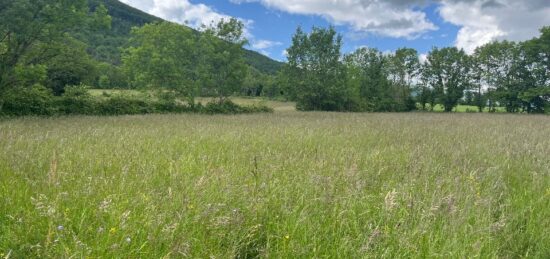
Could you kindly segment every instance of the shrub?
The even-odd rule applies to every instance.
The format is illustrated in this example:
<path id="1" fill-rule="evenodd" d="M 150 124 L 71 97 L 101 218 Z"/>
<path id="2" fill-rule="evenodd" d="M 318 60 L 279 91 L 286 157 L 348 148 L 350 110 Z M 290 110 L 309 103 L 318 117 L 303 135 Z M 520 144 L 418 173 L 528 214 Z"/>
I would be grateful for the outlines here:
<path id="1" fill-rule="evenodd" d="M 89 92 L 87 86 L 74 86 L 65 88 L 65 92 L 58 102 L 59 109 L 58 109 L 61 114 L 74 114 L 91 115 L 96 113 L 97 107 L 97 102 Z"/>
<path id="2" fill-rule="evenodd" d="M 51 115 L 57 112 L 53 101 L 54 97 L 51 91 L 43 86 L 36 83 L 33 87 L 18 87 L 10 89 L 3 94 L 2 100 L 0 100 L 0 113 L 4 115 L 13 116 L 38 115 Z"/>
<path id="3" fill-rule="evenodd" d="M 252 106 L 241 106 L 236 104 L 229 100 L 225 100 L 221 102 L 211 102 L 204 106 L 200 104 L 192 106 L 186 105 L 178 102 L 178 100 L 169 94 L 163 95 L 156 100 L 152 96 L 106 95 L 102 97 L 95 97 L 90 94 L 88 89 L 85 85 L 67 87 L 64 94 L 56 98 L 50 90 L 38 84 L 31 88 L 15 88 L 8 91 L 3 95 L 0 101 L 0 114 L 10 116 L 41 115 L 102 115 L 106 116 L 115 115 L 131 115 L 157 113 L 188 113 L 219 114 L 233 114 L 267 112 L 273 112 L 273 109 L 262 105 Z"/>
<path id="4" fill-rule="evenodd" d="M 117 95 L 103 101 L 99 103 L 97 113 L 99 115 L 127 115 L 146 114 L 155 112 L 155 106 L 152 102 L 140 99 L 133 97 L 121 95 Z"/>
<path id="5" fill-rule="evenodd" d="M 211 102 L 204 106 L 197 106 L 198 112 L 209 114 L 234 114 L 247 113 L 268 112 L 273 112 L 273 109 L 266 106 L 261 105 L 253 106 L 240 106 L 229 100 L 224 100 L 220 102 Z"/>

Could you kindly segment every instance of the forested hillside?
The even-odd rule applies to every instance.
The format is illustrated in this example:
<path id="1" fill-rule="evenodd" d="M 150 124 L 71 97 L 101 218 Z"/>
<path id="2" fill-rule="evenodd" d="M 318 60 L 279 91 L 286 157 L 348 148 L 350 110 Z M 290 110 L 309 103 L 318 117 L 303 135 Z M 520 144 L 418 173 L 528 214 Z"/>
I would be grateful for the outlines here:
<path id="1" fill-rule="evenodd" d="M 243 34 L 245 25 L 237 19 L 224 20 L 205 26 L 200 32 L 178 24 L 164 21 L 113 0 L 75 0 L 69 1 L 47 0 L 15 0 L 0 3 L 0 114 L 11 116 L 34 115 L 77 114 L 101 115 L 187 112 L 234 113 L 270 110 L 240 107 L 227 100 L 229 96 L 249 93 L 262 94 L 258 89 L 269 89 L 278 63 L 257 53 L 247 52 L 245 48 L 247 41 Z M 143 90 L 141 96 L 104 96 L 97 98 L 87 91 L 91 88 L 130 88 Z M 195 97 L 218 97 L 205 107 L 196 104 Z"/>
<path id="2" fill-rule="evenodd" d="M 78 38 L 88 43 L 89 50 L 93 57 L 97 60 L 117 65 L 121 63 L 121 55 L 120 48 L 126 45 L 130 37 L 131 27 L 140 27 L 148 23 L 164 21 L 162 19 L 143 12 L 137 9 L 115 0 L 88 0 L 90 10 L 94 11 L 101 5 L 105 6 L 112 19 L 112 23 L 111 28 L 104 29 L 99 31 L 79 30 L 75 33 Z M 250 50 L 245 50 L 246 63 L 263 73 L 274 74 L 281 68 L 282 63 L 271 59 L 270 58 Z"/>

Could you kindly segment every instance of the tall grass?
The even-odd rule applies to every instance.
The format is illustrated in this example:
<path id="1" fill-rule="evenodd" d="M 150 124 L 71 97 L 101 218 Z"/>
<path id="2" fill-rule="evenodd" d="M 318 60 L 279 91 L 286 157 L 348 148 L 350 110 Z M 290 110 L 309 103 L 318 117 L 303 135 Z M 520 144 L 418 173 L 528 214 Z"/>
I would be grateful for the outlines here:
<path id="1" fill-rule="evenodd" d="M 21 258 L 41 257 L 172 258 L 251 258 L 256 257 L 289 258 L 437 257 L 444 258 L 482 257 L 519 257 L 550 258 L 550 117 L 538 116 L 472 114 L 354 114 L 279 112 L 271 114 L 229 116 L 163 115 L 103 117 L 24 118 L 0 122 L 0 257 Z"/>

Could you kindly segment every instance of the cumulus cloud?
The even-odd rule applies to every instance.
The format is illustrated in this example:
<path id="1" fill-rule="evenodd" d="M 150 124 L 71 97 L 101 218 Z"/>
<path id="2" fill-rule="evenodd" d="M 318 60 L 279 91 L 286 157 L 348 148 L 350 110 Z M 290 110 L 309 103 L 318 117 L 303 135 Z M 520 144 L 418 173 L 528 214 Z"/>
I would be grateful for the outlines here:
<path id="1" fill-rule="evenodd" d="M 456 46 L 471 53 L 476 47 L 495 40 L 526 40 L 538 34 L 538 29 L 545 25 L 550 25 L 550 0 L 530 0 L 526 1 L 508 0 L 388 0 L 384 1 L 374 0 L 237 0 L 230 0 L 235 3 L 252 2 L 259 2 L 268 7 L 295 14 L 318 15 L 336 24 L 350 25 L 353 30 L 352 35 L 363 37 L 371 33 L 392 37 L 415 38 L 430 31 L 436 30 L 437 26 L 428 19 L 422 8 L 430 4 L 435 4 L 439 6 L 438 11 L 443 20 L 460 27 L 456 41 Z"/>
<path id="2" fill-rule="evenodd" d="M 505 0 L 447 0 L 442 2 L 438 12 L 444 20 L 461 27 L 456 38 L 456 46 L 470 53 L 477 47 L 495 40 L 508 40 L 521 41 L 526 40 L 538 35 L 538 30 L 545 25 L 550 25 L 550 1 L 531 0 L 527 1 Z"/>
<path id="3" fill-rule="evenodd" d="M 357 0 L 229 0 L 237 4 L 251 2 L 258 2 L 269 8 L 293 14 L 310 15 L 317 15 L 335 24 L 348 26 L 352 30 L 348 33 L 354 37 L 364 38 L 371 34 L 399 38 L 413 39 L 421 36 L 426 37 L 427 33 L 438 29 L 434 22 L 429 19 L 423 8 L 431 4 L 438 5 L 437 12 L 444 21 L 455 25 L 460 28 L 456 36 L 456 46 L 470 52 L 479 46 L 492 41 L 505 39 L 517 41 L 526 40 L 538 35 L 538 29 L 546 25 L 550 25 L 550 0 L 528 0 L 524 1 L 512 0 Z M 204 4 L 195 4 L 187 0 L 120 0 L 126 3 L 152 14 L 171 21 L 189 25 L 196 28 L 203 24 L 209 24 L 229 17 Z M 246 25 L 246 36 L 251 42 L 251 47 L 255 49 L 265 51 L 281 44 L 277 42 L 255 39 L 250 32 L 253 25 L 253 21 L 241 19 Z"/>
<path id="4" fill-rule="evenodd" d="M 282 43 L 281 42 L 265 40 L 257 40 L 253 42 L 252 42 L 251 46 L 255 49 L 262 50 L 268 49 L 273 47 L 282 45 Z"/>
<path id="5" fill-rule="evenodd" d="M 219 12 L 211 7 L 204 4 L 196 4 L 192 3 L 188 0 L 120 0 L 123 2 L 141 10 L 169 21 L 181 24 L 185 24 L 198 30 L 203 25 L 209 25 L 212 23 L 216 23 L 222 20 L 228 20 L 232 17 L 230 16 Z M 244 36 L 250 40 L 252 48 L 259 51 L 265 55 L 270 54 L 266 51 L 271 48 L 282 44 L 283 43 L 268 40 L 256 39 L 251 32 L 254 22 L 251 20 L 237 18 L 245 24 Z"/>
<path id="6" fill-rule="evenodd" d="M 334 23 L 340 25 L 349 25 L 357 32 L 368 32 L 393 37 L 414 38 L 421 34 L 432 30 L 436 30 L 438 27 L 428 20 L 424 12 L 415 10 L 410 8 L 415 2 L 420 3 L 423 1 L 411 1 L 399 0 L 389 1 L 367 0 L 333 0 L 329 1 L 323 0 L 230 0 L 234 3 L 253 2 L 260 2 L 267 7 L 276 9 L 293 14 L 316 15 L 321 16 Z"/>
<path id="7" fill-rule="evenodd" d="M 164 19 L 170 21 L 182 24 L 187 24 L 192 27 L 198 28 L 202 25 L 208 25 L 219 21 L 223 19 L 229 19 L 230 16 L 222 14 L 208 6 L 203 4 L 193 4 L 186 0 L 121 0 L 121 2 L 131 5 L 143 11 L 154 15 Z"/>

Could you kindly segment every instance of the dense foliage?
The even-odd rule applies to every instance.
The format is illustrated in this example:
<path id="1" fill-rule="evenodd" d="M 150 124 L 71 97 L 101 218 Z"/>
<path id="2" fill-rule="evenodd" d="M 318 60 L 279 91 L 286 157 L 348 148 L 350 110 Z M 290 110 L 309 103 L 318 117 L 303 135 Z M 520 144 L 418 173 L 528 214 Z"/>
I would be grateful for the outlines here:
<path id="1" fill-rule="evenodd" d="M 114 0 L 85 0 L 71 1 L 37 0 L 16 0 L 0 3 L 0 114 L 41 114 L 71 113 L 68 108 L 54 108 L 71 102 L 60 101 L 55 107 L 41 107 L 53 99 L 66 98 L 66 88 L 83 84 L 103 89 L 124 88 L 142 89 L 155 93 L 154 97 L 193 107 L 197 96 L 217 97 L 219 106 L 230 96 L 241 95 L 296 100 L 298 110 L 399 112 L 419 109 L 430 110 L 439 107 L 448 112 L 455 110 L 458 104 L 476 106 L 478 111 L 505 109 L 507 112 L 550 113 L 550 27 L 542 28 L 540 37 L 524 42 L 493 42 L 480 47 L 471 56 L 456 48 L 433 48 L 422 62 L 414 49 L 402 48 L 391 54 L 368 48 L 360 48 L 349 54 L 342 54 L 342 37 L 332 28 L 314 28 L 308 34 L 298 27 L 288 51 L 288 62 L 280 69 L 280 63 L 245 49 L 244 24 L 234 19 L 205 26 L 199 31 L 177 24 L 166 22 Z M 139 101 L 128 104 L 135 107 Z"/>
<path id="2" fill-rule="evenodd" d="M 150 114 L 155 113 L 191 113 L 214 114 L 235 114 L 264 112 L 268 113 L 273 111 L 272 109 L 262 105 L 256 105 L 246 106 L 238 105 L 229 100 L 224 100 L 221 102 L 209 102 L 205 105 L 199 104 L 193 105 L 177 102 L 175 98 L 165 97 L 167 96 L 153 97 L 147 93 L 141 93 L 136 95 L 124 94 L 119 94 L 111 95 L 106 93 L 100 98 L 91 95 L 88 87 L 82 86 L 67 87 L 63 95 L 59 96 L 52 95 L 51 90 L 39 85 L 35 85 L 29 88 L 11 89 L 5 93 L 3 99 L 3 108 L 0 112 L 1 116 L 24 116 L 33 115 L 42 116 L 65 115 L 94 115 L 99 116 L 122 115 Z"/>
<path id="3" fill-rule="evenodd" d="M 200 33 L 187 27 L 162 21 L 155 17 L 144 14 L 117 1 L 63 1 L 43 0 L 39 1 L 17 0 L 0 4 L 0 114 L 7 115 L 99 114 L 108 115 L 190 111 L 210 113 L 214 111 L 221 113 L 248 112 L 262 109 L 241 107 L 237 109 L 227 103 L 226 97 L 241 91 L 248 69 L 243 48 L 246 42 L 242 37 L 243 24 L 234 19 L 213 25 Z M 125 97 L 114 97 L 103 101 L 72 88 L 81 84 L 92 85 L 97 88 L 124 88 L 133 87 L 158 92 L 152 97 L 137 100 Z M 218 103 L 205 107 L 195 106 L 194 97 L 206 93 L 220 97 Z M 141 26 L 133 28 L 131 38 L 128 33 L 133 25 Z M 121 50 L 124 54 L 123 65 L 120 56 Z M 272 77 L 261 72 L 262 78 Z M 166 100 L 166 95 L 174 95 Z"/>
<path id="4" fill-rule="evenodd" d="M 141 27 L 147 24 L 162 22 L 163 20 L 157 17 L 148 14 L 122 3 L 117 0 L 88 0 L 89 6 L 92 11 L 99 7 L 104 6 L 112 18 L 112 29 L 100 31 L 89 31 L 80 29 L 76 34 L 81 39 L 89 45 L 89 50 L 96 59 L 110 64 L 117 65 L 121 64 L 121 53 L 120 49 L 126 47 L 131 36 L 131 31 L 133 27 Z M 254 51 L 248 50 L 244 50 L 244 57 L 247 64 L 252 67 L 266 74 L 273 75 L 279 70 L 282 65 L 280 62 L 273 60 Z M 200 32 L 188 28 L 196 34 Z"/>
<path id="5" fill-rule="evenodd" d="M 297 102 L 297 108 L 305 110 L 345 111 L 406 111 L 416 109 L 417 103 L 421 109 L 432 109 L 437 105 L 443 106 L 445 111 L 450 112 L 460 103 L 477 106 L 480 112 L 488 105 L 490 111 L 495 111 L 497 106 L 505 107 L 508 112 L 544 113 L 550 111 L 550 27 L 546 27 L 541 30 L 541 36 L 526 42 L 493 42 L 478 48 L 473 55 L 467 55 L 464 51 L 453 47 L 432 49 L 428 54 L 425 62 L 420 62 L 418 53 L 412 49 L 402 48 L 391 54 L 385 54 L 375 49 L 361 48 L 348 55 L 343 55 L 339 52 L 343 41 L 332 28 L 324 29 L 315 27 L 308 35 L 299 27 L 293 38 L 292 45 L 288 50 L 288 62 L 283 69 L 278 81 L 287 92 L 287 97 Z"/>

